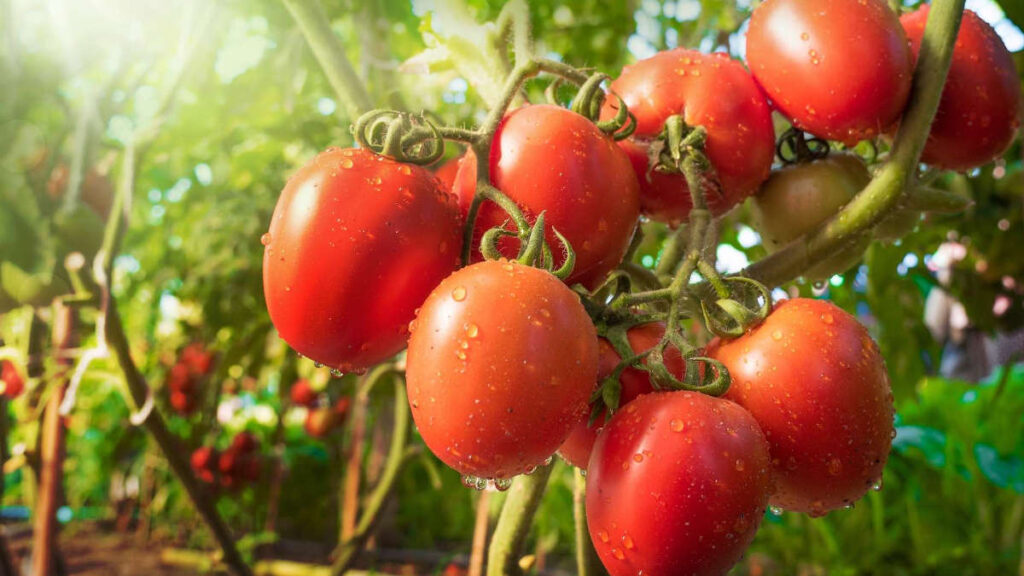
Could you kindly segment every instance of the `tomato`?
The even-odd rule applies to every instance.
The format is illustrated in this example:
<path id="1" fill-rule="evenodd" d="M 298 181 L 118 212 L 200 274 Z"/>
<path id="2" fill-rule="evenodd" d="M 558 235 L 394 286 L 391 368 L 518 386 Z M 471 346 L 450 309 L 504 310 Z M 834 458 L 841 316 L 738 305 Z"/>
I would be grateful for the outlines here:
<path id="1" fill-rule="evenodd" d="M 879 483 L 893 437 L 894 406 L 889 380 L 882 356 L 865 328 L 851 315 L 825 300 L 793 299 L 779 304 L 763 323 L 736 340 L 719 342 L 709 347 L 710 355 L 727 366 L 733 381 L 725 397 L 749 410 L 766 434 L 771 452 L 777 490 L 771 500 L 775 507 L 819 515 L 854 502 Z"/>
<path id="2" fill-rule="evenodd" d="M 14 363 L 9 360 L 3 360 L 0 364 L 0 381 L 3 387 L 0 391 L 7 399 L 13 399 L 17 397 L 24 391 L 25 385 L 24 379 Z"/>
<path id="3" fill-rule="evenodd" d="M 597 373 L 598 351 L 596 331 L 577 295 L 549 272 L 509 261 L 484 261 L 462 269 L 443 281 L 428 297 L 414 323 L 407 353 L 408 394 L 413 416 L 425 443 L 441 460 L 464 475 L 485 478 L 505 479 L 531 470 L 551 456 L 585 414 Z"/>
<path id="4" fill-rule="evenodd" d="M 254 435 L 248 432 L 241 432 L 234 437 L 229 447 L 220 454 L 217 460 L 217 469 L 220 474 L 221 485 L 232 490 L 240 488 L 246 483 L 251 483 L 259 480 L 262 469 L 262 465 L 259 453 L 259 442 Z"/>
<path id="5" fill-rule="evenodd" d="M 704 126 L 708 134 L 706 151 L 721 184 L 721 193 L 708 190 L 707 197 L 709 208 L 717 215 L 725 212 L 753 193 L 768 176 L 775 155 L 775 139 L 771 111 L 763 94 L 742 64 L 721 53 L 709 55 L 681 48 L 660 53 L 626 68 L 610 86 L 610 91 L 622 98 L 637 120 L 637 129 L 632 138 L 619 143 L 628 154 L 640 183 L 642 209 L 650 218 L 675 224 L 686 219 L 692 207 L 691 197 L 684 176 L 655 173 L 650 169 L 648 157 L 648 142 L 661 132 L 664 122 L 670 115 L 682 115 L 688 127 Z M 619 101 L 609 96 L 601 113 L 606 119 L 615 115 Z"/>
<path id="6" fill-rule="evenodd" d="M 190 460 L 193 471 L 203 482 L 210 483 L 215 483 L 215 474 L 219 455 L 216 450 L 208 446 L 203 446 L 196 449 L 192 454 Z"/>
<path id="7" fill-rule="evenodd" d="M 213 358 L 213 354 L 207 350 L 201 342 L 193 342 L 184 347 L 180 354 L 181 363 L 188 367 L 189 371 L 198 376 L 204 376 L 210 373 Z"/>
<path id="8" fill-rule="evenodd" d="M 311 408 L 307 413 L 304 425 L 304 429 L 309 436 L 315 438 L 322 438 L 343 426 L 347 418 L 351 401 L 348 397 L 343 397 L 331 407 Z"/>
<path id="9" fill-rule="evenodd" d="M 567 238 L 576 253 L 575 268 L 566 282 L 571 285 L 578 282 L 592 288 L 620 263 L 628 247 L 639 217 L 638 184 L 625 154 L 588 119 L 563 108 L 549 105 L 534 105 L 513 111 L 500 123 L 491 149 L 490 166 L 491 183 L 520 206 L 531 221 L 543 210 L 547 227 L 547 241 L 561 263 L 560 245 L 552 229 L 557 230 Z M 471 151 L 462 163 L 453 189 L 465 215 L 475 195 L 477 160 Z M 475 229 L 474 250 L 478 251 L 480 238 L 486 230 L 500 226 L 508 219 L 507 214 L 488 201 L 481 207 Z M 500 245 L 505 256 L 515 258 L 520 244 L 514 239 L 504 239 Z"/>
<path id="10" fill-rule="evenodd" d="M 898 121 L 908 100 L 913 71 L 913 60 L 902 28 L 897 17 L 883 0 L 766 0 L 754 10 L 749 26 L 746 54 L 753 75 L 765 90 L 778 110 L 792 120 L 795 125 L 817 136 L 850 144 L 875 137 Z"/>
<path id="11" fill-rule="evenodd" d="M 824 159 L 786 166 L 774 172 L 753 201 L 754 224 L 760 233 L 766 250 L 771 254 L 811 231 L 834 215 L 869 183 L 870 175 L 864 163 L 856 155 L 833 153 Z M 805 273 L 805 277 L 812 280 L 826 279 L 849 268 L 859 260 L 870 241 L 868 237 L 862 237 L 818 263 Z"/>
<path id="12" fill-rule="evenodd" d="M 659 575 L 724 575 L 739 559 L 752 540 L 764 514 L 771 487 L 769 448 L 754 418 L 734 402 L 693 392 L 677 391 L 643 395 L 615 414 L 598 438 L 589 465 L 586 490 L 586 509 L 589 533 L 602 562 L 612 576 Z"/>
<path id="13" fill-rule="evenodd" d="M 290 387 L 290 399 L 293 404 L 299 406 L 312 407 L 316 403 L 318 394 L 313 389 L 308 380 L 304 379 L 299 379 Z"/>
<path id="14" fill-rule="evenodd" d="M 445 190 L 452 190 L 460 167 L 465 156 L 464 155 L 447 161 L 435 170 L 435 175 L 445 186 Z"/>
<path id="15" fill-rule="evenodd" d="M 595 439 L 606 422 L 606 412 L 602 411 L 592 425 L 588 425 L 589 417 L 575 425 L 570 435 L 559 449 L 559 453 L 569 464 L 586 470 Z M 631 367 L 624 369 L 619 378 L 621 388 L 619 405 L 620 409 L 639 396 L 654 391 L 649 373 L 636 368 Z M 656 322 L 633 327 L 627 331 L 627 338 L 634 353 L 641 353 L 654 348 L 664 335 L 665 327 L 664 323 Z M 609 341 L 601 337 L 598 346 L 598 384 L 611 375 L 622 359 Z M 677 378 L 682 379 L 685 369 L 681 356 L 676 348 L 668 347 L 663 355 L 666 366 Z"/>
<path id="16" fill-rule="evenodd" d="M 423 168 L 402 164 L 365 150 L 329 148 L 291 177 L 278 200 L 265 242 L 263 280 L 268 309 L 280 336 L 297 352 L 317 362 L 345 371 L 360 370 L 391 357 L 404 347 L 409 322 L 427 294 L 458 266 L 461 248 L 461 225 L 456 204 L 433 175 Z"/>
<path id="17" fill-rule="evenodd" d="M 1000 156 L 1012 142 L 1020 123 L 1019 105 L 1021 94 L 1021 85 L 1012 56 L 992 27 L 970 10 L 965 10 L 953 53 L 952 62 L 936 116 L 921 161 L 945 170 L 965 171 L 986 164 Z M 915 57 L 919 51 L 929 10 L 927 4 L 915 12 L 904 15 L 901 20 Z"/>

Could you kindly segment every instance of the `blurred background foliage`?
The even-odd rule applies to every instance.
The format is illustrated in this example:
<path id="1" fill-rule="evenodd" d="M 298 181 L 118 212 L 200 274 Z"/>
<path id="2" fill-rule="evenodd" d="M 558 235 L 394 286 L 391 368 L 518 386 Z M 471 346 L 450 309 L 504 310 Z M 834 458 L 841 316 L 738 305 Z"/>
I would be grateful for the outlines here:
<path id="1" fill-rule="evenodd" d="M 257 433 L 266 455 L 280 454 L 287 468 L 275 528 L 279 538 L 335 543 L 344 436 L 315 440 L 302 433 L 302 409 L 285 409 L 282 393 L 299 374 L 338 395 L 350 393 L 353 377 L 334 378 L 293 356 L 274 335 L 262 297 L 260 236 L 266 229 L 278 193 L 291 173 L 324 147 L 352 145 L 347 117 L 286 9 L 276 0 L 183 1 L 129 0 L 0 0 L 0 287 L 9 295 L 27 285 L 36 286 L 41 302 L 53 296 L 44 287 L 61 284 L 63 254 L 96 242 L 94 224 L 85 216 L 74 225 L 59 170 L 82 171 L 81 200 L 88 203 L 89 187 L 112 189 L 123 174 L 122 153 L 130 141 L 142 142 L 127 231 L 112 281 L 136 358 L 167 410 L 164 380 L 182 345 L 198 341 L 217 354 L 214 372 L 203 382 L 204 408 L 191 417 L 171 417 L 172 427 L 190 449 L 205 443 L 222 446 L 240 429 Z M 923 324 L 925 299 L 936 284 L 934 255 L 940 243 L 957 240 L 966 252 L 954 266 L 950 288 L 979 330 L 1009 332 L 1024 325 L 1021 291 L 1024 281 L 1024 172 L 1019 141 L 1001 161 L 967 175 L 943 175 L 935 184 L 970 196 L 975 202 L 963 215 L 930 217 L 901 242 L 872 245 L 863 264 L 819 287 L 796 283 L 784 291 L 832 299 L 868 323 L 887 359 L 898 404 L 898 431 L 883 490 L 871 494 L 855 508 L 814 520 L 793 514 L 769 514 L 741 573 L 830 574 L 1011 574 L 1020 568 L 1024 499 L 1024 369 L 1009 362 L 979 384 L 937 377 L 943 349 Z M 324 1 L 334 30 L 377 104 L 431 111 L 450 123 L 470 124 L 480 118 L 496 72 L 485 51 L 475 48 L 502 4 L 494 1 Z M 82 383 L 69 425 L 65 520 L 114 517 L 124 501 L 148 536 L 198 547 L 211 544 L 188 500 L 142 432 L 129 425 L 124 383 L 114 361 L 95 361 Z M 534 1 L 530 2 L 537 45 L 549 56 L 616 75 L 623 66 L 665 48 L 685 46 L 743 54 L 743 29 L 754 1 Z M 468 552 L 477 494 L 462 487 L 456 474 L 425 455 L 405 470 L 379 536 L 379 546 Z M 11 409 L 15 420 L 4 505 L 31 506 L 31 457 L 46 367 Z M 537 519 L 531 546 L 566 568 L 572 545 L 572 474 L 560 463 Z M 267 528 L 268 478 L 253 487 L 221 496 L 218 505 L 234 530 L 258 535 Z M 719 266 L 733 272 L 765 254 L 743 208 L 723 219 Z M 1024 65 L 1024 6 L 1017 0 L 967 2 L 996 28 Z M 32 311 L 0 296 L 0 328 L 5 354 L 25 361 Z M 376 432 L 390 400 L 385 392 L 371 401 L 368 429 Z M 86 314 L 83 345 L 92 345 L 92 318 Z M 365 451 L 369 469 L 376 450 L 372 440 Z M 656 245 L 638 256 L 652 264 Z M 491 498 L 492 515 L 501 507 L 499 496 Z M 649 223 L 652 239 L 665 231 Z"/>

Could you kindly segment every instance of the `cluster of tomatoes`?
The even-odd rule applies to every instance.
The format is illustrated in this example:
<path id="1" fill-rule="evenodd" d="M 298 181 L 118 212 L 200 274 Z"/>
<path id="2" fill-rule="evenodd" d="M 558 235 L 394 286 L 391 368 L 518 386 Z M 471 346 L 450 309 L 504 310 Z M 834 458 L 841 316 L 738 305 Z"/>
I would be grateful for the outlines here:
<path id="1" fill-rule="evenodd" d="M 310 382 L 305 379 L 298 379 L 290 388 L 290 398 L 293 405 L 307 408 L 304 424 L 304 429 L 311 438 L 323 438 L 342 427 L 347 419 L 352 401 L 347 397 L 341 397 L 325 406 L 321 404 L 321 394 L 314 390 Z"/>
<path id="2" fill-rule="evenodd" d="M 167 387 L 170 393 L 169 400 L 171 407 L 178 413 L 184 415 L 192 414 L 198 408 L 201 397 L 201 384 L 211 371 L 213 355 L 199 342 L 186 345 L 181 351 L 177 360 L 170 369 L 167 375 Z"/>
<path id="3" fill-rule="evenodd" d="M 259 440 L 250 432 L 242 432 L 235 435 L 227 449 L 220 451 L 211 446 L 201 446 L 191 454 L 191 466 L 197 477 L 205 483 L 222 487 L 229 490 L 236 490 L 258 481 L 262 472 L 262 459 L 259 449 Z"/>
<path id="4" fill-rule="evenodd" d="M 736 338 L 714 340 L 698 353 L 727 369 L 732 384 L 722 398 L 655 384 L 647 355 L 666 339 L 665 315 L 624 322 L 630 357 L 605 338 L 613 328 L 592 295 L 625 257 L 641 215 L 676 226 L 695 208 L 683 174 L 659 166 L 665 121 L 675 116 L 707 133 L 702 146 L 714 178 L 702 194 L 711 213 L 718 216 L 759 191 L 756 210 L 767 249 L 782 247 L 836 212 L 871 179 L 863 160 L 852 154 L 813 154 L 798 166 L 771 171 L 776 153 L 773 109 L 813 136 L 848 144 L 894 133 L 905 110 L 927 7 L 899 19 L 882 0 L 765 0 L 754 12 L 747 41 L 751 72 L 730 57 L 677 48 L 627 67 L 611 85 L 599 119 L 618 117 L 624 104 L 635 119 L 632 135 L 617 141 L 592 119 L 557 105 L 527 105 L 504 114 L 485 159 L 470 152 L 446 172 L 448 186 L 425 169 L 363 148 L 325 150 L 287 181 L 265 236 L 264 284 L 269 313 L 281 337 L 303 356 L 340 371 L 362 371 L 407 349 L 406 372 L 412 415 L 427 446 L 473 486 L 506 488 L 513 476 L 530 473 L 557 452 L 586 472 L 589 534 L 611 574 L 725 574 L 753 539 L 767 505 L 817 515 L 850 505 L 879 483 L 893 435 L 893 397 L 879 349 L 856 319 L 828 302 L 798 299 L 781 303 L 760 323 Z M 1019 86 L 1009 54 L 989 26 L 967 12 L 924 161 L 940 168 L 961 169 L 989 162 L 1009 145 L 1016 127 Z M 473 202 L 479 188 L 489 182 L 534 222 L 543 214 L 547 247 L 568 243 L 573 251 L 547 255 L 551 267 L 572 266 L 565 280 L 525 259 L 523 242 L 500 202 Z M 664 366 L 681 382 L 696 365 L 672 347 L 664 349 Z M 846 253 L 809 271 L 809 278 L 828 276 L 851 264 Z M 468 265 L 460 267 L 465 225 L 475 217 Z M 619 382 L 609 403 L 601 383 L 611 378 Z M 869 239 L 855 239 L 854 258 Z"/>
<path id="5" fill-rule="evenodd" d="M 12 399 L 16 398 L 24 391 L 25 385 L 24 377 L 15 364 L 9 360 L 0 361 L 0 384 L 2 387 L 1 394 L 8 399 Z"/>

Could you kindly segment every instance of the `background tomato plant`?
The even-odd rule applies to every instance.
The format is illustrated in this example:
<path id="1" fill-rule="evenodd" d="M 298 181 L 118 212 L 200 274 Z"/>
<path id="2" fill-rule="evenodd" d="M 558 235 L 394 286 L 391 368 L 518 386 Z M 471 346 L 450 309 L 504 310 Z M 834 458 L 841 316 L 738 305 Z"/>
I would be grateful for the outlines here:
<path id="1" fill-rule="evenodd" d="M 234 532 L 258 535 L 243 542 L 252 554 L 264 537 L 284 551 L 294 542 L 311 542 L 318 559 L 336 543 L 345 505 L 339 486 L 347 472 L 352 428 L 317 440 L 303 433 L 304 413 L 289 407 L 288 388 L 299 376 L 315 382 L 324 406 L 354 394 L 356 376 L 336 378 L 289 354 L 273 333 L 262 293 L 260 239 L 287 176 L 327 146 L 352 146 L 351 115 L 334 93 L 285 7 L 276 1 L 232 0 L 213 9 L 198 1 L 173 10 L 162 3 L 108 2 L 109 10 L 91 10 L 88 2 L 5 0 L 1 14 L 0 121 L 0 260 L 45 273 L 56 264 L 58 236 L 32 200 L 52 179 L 34 177 L 28 165 L 46 148 L 55 161 L 105 172 L 115 185 L 122 174 L 120 159 L 133 130 L 161 120 L 140 164 L 123 249 L 113 268 L 113 288 L 139 369 L 151 383 L 164 382 L 179 349 L 198 340 L 217 353 L 197 414 L 168 418 L 169 427 L 190 449 L 206 444 L 226 449 L 237 432 L 248 430 L 259 436 L 267 456 L 279 445 L 285 472 L 276 484 L 270 468 L 249 487 L 216 502 Z M 1024 373 L 1009 367 L 976 386 L 934 377 L 942 352 L 921 323 L 925 297 L 935 284 L 930 255 L 946 239 L 958 239 L 967 251 L 953 271 L 951 287 L 979 328 L 1010 330 L 1024 325 L 1022 297 L 1005 282 L 1024 283 L 1024 255 L 1012 241 L 1024 229 L 1024 174 L 1019 139 L 998 162 L 965 175 L 945 175 L 934 185 L 969 195 L 975 202 L 964 214 L 933 217 L 896 245 L 872 244 L 862 264 L 817 286 L 790 284 L 789 295 L 827 297 L 867 323 L 888 364 L 897 401 L 897 433 L 883 491 L 871 493 L 852 510 L 813 520 L 791 514 L 767 515 L 744 571 L 919 574 L 937 571 L 1012 573 L 1020 563 L 1024 484 L 1020 421 Z M 494 87 L 485 50 L 468 50 L 483 32 L 476 23 L 495 18 L 501 3 L 469 0 L 427 17 L 426 7 L 399 2 L 327 2 L 329 21 L 375 102 L 434 110 L 449 124 L 474 122 Z M 67 529 L 96 530 L 89 518 L 111 520 L 125 512 L 132 527 L 154 541 L 201 549 L 213 541 L 149 437 L 127 422 L 133 407 L 123 401 L 124 378 L 113 359 L 100 359 L 87 370 L 70 419 L 64 483 Z M 739 56 L 750 2 L 612 2 L 530 2 L 535 37 L 546 53 L 613 73 L 655 51 L 680 46 L 724 49 Z M 469 551 L 477 494 L 462 487 L 458 475 L 425 456 L 416 456 L 398 479 L 393 505 L 385 511 L 376 542 L 380 548 L 430 549 L 439 562 Z M 32 456 L 36 410 L 54 366 L 44 363 L 12 406 L 3 513 L 23 514 L 35 504 Z M 572 474 L 558 462 L 528 545 L 547 566 L 570 566 Z M 370 484 L 380 476 L 394 400 L 385 386 L 365 398 L 365 447 L 354 468 Z M 764 255 L 744 207 L 723 220 L 719 265 L 730 270 Z M 968 3 L 1000 31 L 1024 71 L 1024 8 L 1011 1 Z M 0 318 L 3 351 L 25 366 L 32 313 L 21 307 Z M 92 312 L 85 313 L 82 345 L 95 346 Z M 649 223 L 649 240 L 665 238 L 665 228 Z M 644 245 L 637 262 L 653 264 L 654 250 Z M 495 495 L 488 504 L 493 518 L 503 497 Z"/>

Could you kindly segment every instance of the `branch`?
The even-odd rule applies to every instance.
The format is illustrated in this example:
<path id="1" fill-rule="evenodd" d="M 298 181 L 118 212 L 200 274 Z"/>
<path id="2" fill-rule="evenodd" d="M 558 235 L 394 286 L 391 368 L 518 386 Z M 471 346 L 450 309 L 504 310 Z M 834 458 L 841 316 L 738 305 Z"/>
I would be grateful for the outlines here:
<path id="1" fill-rule="evenodd" d="M 333 89 L 346 108 L 350 118 L 357 118 L 363 113 L 373 108 L 373 103 L 363 84 L 347 58 L 343 46 L 332 30 L 326 14 L 317 0 L 282 0 L 301 30 Z"/>
<path id="2" fill-rule="evenodd" d="M 815 263 L 848 243 L 858 235 L 867 232 L 896 207 L 915 176 L 921 153 L 926 142 L 948 72 L 964 6 L 966 0 L 935 0 L 930 12 L 918 60 L 909 104 L 894 143 L 891 157 L 865 189 L 831 219 L 803 237 L 770 256 L 755 263 L 740 273 L 772 287 L 795 279 Z"/>
<path id="3" fill-rule="evenodd" d="M 533 517 L 540 503 L 554 466 L 550 464 L 537 468 L 533 474 L 516 477 L 505 501 L 492 537 L 488 558 L 487 576 L 513 576 L 521 572 L 518 564 L 525 540 L 530 530 Z"/>

